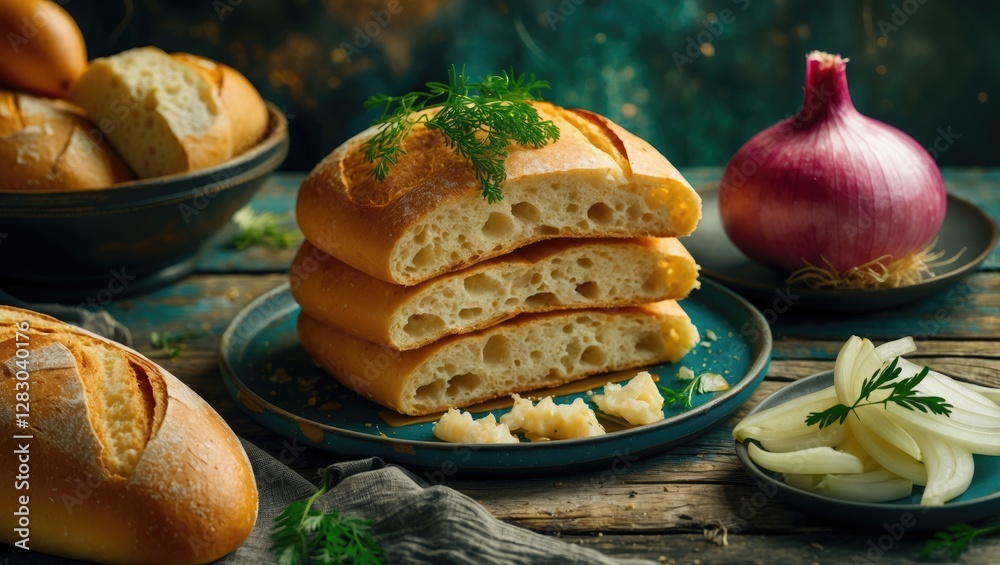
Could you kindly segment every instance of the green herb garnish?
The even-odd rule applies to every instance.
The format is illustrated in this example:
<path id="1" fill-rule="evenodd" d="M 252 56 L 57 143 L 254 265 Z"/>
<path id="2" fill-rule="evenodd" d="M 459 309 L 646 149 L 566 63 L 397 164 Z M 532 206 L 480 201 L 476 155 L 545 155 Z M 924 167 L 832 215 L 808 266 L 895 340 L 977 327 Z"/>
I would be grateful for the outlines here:
<path id="1" fill-rule="evenodd" d="M 510 143 L 539 148 L 559 138 L 559 128 L 550 120 L 542 120 L 528 101 L 540 99 L 534 92 L 550 87 L 546 81 L 536 80 L 533 74 L 526 80 L 523 74 L 515 76 L 513 71 L 488 76 L 477 82 L 453 66 L 448 73 L 449 83 L 426 82 L 427 92 L 413 92 L 400 96 L 374 95 L 364 104 L 367 110 L 382 108 L 382 116 L 372 123 L 384 125 L 364 144 L 366 159 L 374 164 L 372 175 L 379 181 L 384 180 L 389 170 L 405 152 L 401 145 L 414 125 L 421 123 L 429 129 L 440 131 L 455 152 L 470 162 L 481 185 L 484 198 L 493 203 L 503 198 L 502 185 L 506 178 L 505 162 Z M 431 108 L 441 108 L 433 117 L 423 111 Z"/>
<path id="2" fill-rule="evenodd" d="M 349 562 L 355 565 L 379 565 L 382 552 L 370 533 L 372 522 L 364 519 L 343 517 L 335 513 L 325 513 L 311 508 L 313 503 L 330 489 L 329 471 L 324 471 L 322 482 L 318 491 L 307 499 L 290 503 L 277 518 L 271 532 L 272 544 L 270 551 L 277 557 L 279 565 L 296 565 L 303 563 L 341 564 Z"/>
<path id="3" fill-rule="evenodd" d="M 240 231 L 230 240 L 230 246 L 237 250 L 241 251 L 253 246 L 262 246 L 286 248 L 291 247 L 302 236 L 298 230 L 284 230 L 279 227 L 279 217 L 269 212 L 258 212 L 246 207 L 234 214 L 233 219 Z"/>
<path id="4" fill-rule="evenodd" d="M 1000 524 L 980 528 L 976 528 L 968 524 L 962 523 L 949 526 L 942 531 L 937 532 L 926 543 L 920 553 L 921 558 L 930 558 L 940 554 L 947 554 L 952 561 L 957 561 L 975 539 L 982 536 L 1000 532 Z"/>
<path id="5" fill-rule="evenodd" d="M 170 359 L 176 360 L 180 357 L 186 341 L 190 339 L 194 339 L 202 336 L 205 332 L 191 331 L 176 333 L 168 332 L 160 333 L 155 331 L 150 333 L 149 340 L 151 346 L 157 348 L 161 349 L 169 355 Z"/>
<path id="6" fill-rule="evenodd" d="M 705 372 L 691 379 L 685 387 L 681 389 L 673 389 L 658 385 L 658 387 L 666 403 L 671 406 L 680 405 L 686 408 L 691 408 L 694 394 L 702 394 L 707 392 L 703 390 L 703 381 L 707 378 L 715 377 L 716 373 Z"/>
<path id="7" fill-rule="evenodd" d="M 808 415 L 805 421 L 807 425 L 819 424 L 821 429 L 836 422 L 843 424 L 850 413 L 861 407 L 881 404 L 887 407 L 890 402 L 910 410 L 915 410 L 948 416 L 951 412 L 952 405 L 946 402 L 944 398 L 936 396 L 918 396 L 914 389 L 928 374 L 929 368 L 925 367 L 916 375 L 894 383 L 890 382 L 898 378 L 902 369 L 897 367 L 898 356 L 888 366 L 875 372 L 870 379 L 865 379 L 858 399 L 850 406 L 838 404 L 822 412 L 813 412 Z M 887 397 L 879 401 L 868 401 L 869 396 L 877 390 L 892 390 Z"/>

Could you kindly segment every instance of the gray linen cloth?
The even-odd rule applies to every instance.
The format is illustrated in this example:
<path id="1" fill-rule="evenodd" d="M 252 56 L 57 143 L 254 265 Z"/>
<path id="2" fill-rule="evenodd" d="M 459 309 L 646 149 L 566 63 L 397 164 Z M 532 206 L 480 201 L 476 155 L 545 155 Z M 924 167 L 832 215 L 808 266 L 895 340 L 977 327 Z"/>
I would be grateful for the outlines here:
<path id="1" fill-rule="evenodd" d="M 371 520 L 373 536 L 383 551 L 382 562 L 388 564 L 421 564 L 436 565 L 459 564 L 603 564 L 634 565 L 652 563 L 647 561 L 613 559 L 594 550 L 565 542 L 499 521 L 474 500 L 448 487 L 430 485 L 401 467 L 386 464 L 377 458 L 333 464 L 328 469 L 334 486 L 313 505 L 318 510 Z M 270 531 L 275 519 L 289 503 L 308 498 L 319 489 L 266 452 L 245 440 L 241 440 L 252 465 L 260 497 L 257 523 L 249 538 L 234 552 L 215 562 L 227 565 L 269 565 L 277 562 L 270 552 Z M 107 313 L 54 304 L 26 304 L 0 291 L 0 302 L 44 313 L 126 344 L 132 343 L 128 330 Z M 51 564 L 79 564 L 84 562 L 24 551 L 12 546 L 0 545 L 0 562 L 30 565 Z"/>

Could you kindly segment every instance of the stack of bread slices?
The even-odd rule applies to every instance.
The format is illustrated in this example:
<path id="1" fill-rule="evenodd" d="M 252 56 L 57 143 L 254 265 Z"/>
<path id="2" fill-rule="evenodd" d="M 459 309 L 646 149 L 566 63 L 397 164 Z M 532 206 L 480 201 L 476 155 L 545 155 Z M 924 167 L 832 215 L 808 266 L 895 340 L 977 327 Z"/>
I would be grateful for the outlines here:
<path id="1" fill-rule="evenodd" d="M 692 233 L 701 215 L 701 199 L 674 167 L 653 147 L 602 116 L 540 102 L 534 108 L 560 128 L 560 139 L 539 149 L 511 146 L 501 202 L 487 203 L 471 166 L 450 148 L 441 133 L 416 125 L 404 143 L 405 152 L 383 182 L 374 179 L 363 151 L 364 143 L 377 131 L 374 127 L 345 142 L 314 169 L 300 189 L 296 216 L 306 239 L 291 268 L 291 289 L 302 310 L 298 323 L 301 342 L 310 356 L 341 383 L 363 396 L 403 414 L 423 415 L 471 405 L 494 398 L 551 387 L 596 374 L 680 360 L 698 341 L 698 332 L 677 302 L 697 286 L 698 266 L 676 238 Z"/>

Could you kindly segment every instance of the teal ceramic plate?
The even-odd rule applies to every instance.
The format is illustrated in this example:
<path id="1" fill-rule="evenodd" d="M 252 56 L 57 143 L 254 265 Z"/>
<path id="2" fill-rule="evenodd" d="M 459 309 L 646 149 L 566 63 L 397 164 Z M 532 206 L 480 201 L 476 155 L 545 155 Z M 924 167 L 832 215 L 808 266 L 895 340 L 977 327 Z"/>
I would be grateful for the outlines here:
<path id="1" fill-rule="evenodd" d="M 249 416 L 276 433 L 333 452 L 353 457 L 377 456 L 414 467 L 425 468 L 437 478 L 465 475 L 534 475 L 571 472 L 639 457 L 690 440 L 726 418 L 750 396 L 766 373 L 771 353 L 771 333 L 761 314 L 737 295 L 710 281 L 702 281 L 702 288 L 680 303 L 702 333 L 709 328 L 719 337 L 710 347 L 697 346 L 680 363 L 653 366 L 647 369 L 661 377 L 661 384 L 678 388 L 677 371 L 684 364 L 697 373 L 710 370 L 724 375 L 732 386 L 728 391 L 697 396 L 692 410 L 665 409 L 666 419 L 655 424 L 617 431 L 591 438 L 510 445 L 451 444 L 438 441 L 432 434 L 433 422 L 392 427 L 380 415 L 385 409 L 342 387 L 307 357 L 298 340 L 296 325 L 299 308 L 292 298 L 287 284 L 266 293 L 247 306 L 229 325 L 221 340 L 221 365 L 225 387 Z M 558 396 L 556 403 L 570 402 L 586 393 Z M 498 418 L 508 409 L 493 411 Z"/>
<path id="2" fill-rule="evenodd" d="M 751 475 L 775 488 L 776 497 L 809 514 L 826 517 L 856 527 L 883 531 L 887 528 L 897 530 L 900 525 L 907 531 L 938 530 L 957 522 L 969 522 L 1000 513 L 1000 457 L 975 455 L 975 475 L 969 489 L 960 496 L 940 507 L 920 507 L 919 502 L 923 488 L 915 487 L 912 495 L 906 498 L 884 503 L 863 503 L 834 499 L 790 486 L 783 481 L 780 474 L 759 467 L 749 457 L 745 443 L 736 441 L 736 449 L 739 460 Z M 833 385 L 833 371 L 827 371 L 789 384 L 761 401 L 748 412 L 747 416 Z"/>
<path id="3" fill-rule="evenodd" d="M 924 298 L 945 289 L 971 274 L 989 255 L 997 241 L 997 226 L 983 210 L 971 203 L 949 194 L 945 219 L 938 236 L 938 248 L 953 254 L 965 249 L 955 262 L 933 269 L 936 276 L 914 285 L 889 289 L 855 290 L 816 290 L 803 287 L 786 285 L 784 276 L 748 258 L 729 239 L 724 230 L 719 212 L 718 186 L 710 185 L 697 190 L 703 199 L 703 216 L 697 230 L 683 243 L 702 268 L 701 273 L 724 284 L 747 297 L 771 302 L 778 292 L 790 288 L 792 294 L 797 295 L 795 306 L 808 309 L 846 311 L 868 311 L 889 308 Z"/>

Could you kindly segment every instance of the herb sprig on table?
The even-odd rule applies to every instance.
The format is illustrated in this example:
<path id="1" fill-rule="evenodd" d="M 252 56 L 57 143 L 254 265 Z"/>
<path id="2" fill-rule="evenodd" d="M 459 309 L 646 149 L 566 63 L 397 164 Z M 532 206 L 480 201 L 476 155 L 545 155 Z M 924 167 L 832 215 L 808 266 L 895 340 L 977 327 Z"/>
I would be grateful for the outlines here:
<path id="1" fill-rule="evenodd" d="M 173 360 L 178 359 L 181 355 L 187 341 L 201 337 L 205 333 L 198 331 L 174 332 L 165 332 L 161 333 L 155 331 L 150 333 L 149 338 L 150 346 L 163 350 Z"/>
<path id="2" fill-rule="evenodd" d="M 808 415 L 805 421 L 807 425 L 819 424 L 821 429 L 836 422 L 843 424 L 851 413 L 862 407 L 881 404 L 885 406 L 892 403 L 907 409 L 949 416 L 953 406 L 939 396 L 918 396 L 914 389 L 928 374 L 930 368 L 924 367 L 917 375 L 895 382 L 891 382 L 899 377 L 901 370 L 897 365 L 899 359 L 897 356 L 888 366 L 875 372 L 871 378 L 864 380 L 859 397 L 851 406 L 838 404 L 822 412 L 813 412 Z M 869 396 L 878 390 L 891 390 L 890 394 L 882 400 L 869 402 Z"/>
<path id="3" fill-rule="evenodd" d="M 401 146 L 414 125 L 422 123 L 427 129 L 440 131 L 446 138 L 451 148 L 471 164 L 481 185 L 484 198 L 493 203 L 503 198 L 502 185 L 506 178 L 505 162 L 510 143 L 539 148 L 559 138 L 559 128 L 550 120 L 543 120 L 529 102 L 538 99 L 537 91 L 549 88 L 547 81 L 536 80 L 533 74 L 525 80 L 525 74 L 515 75 L 513 70 L 474 81 L 462 70 L 452 66 L 448 73 L 449 83 L 426 82 L 427 92 L 411 92 L 400 96 L 374 95 L 365 104 L 366 109 L 382 109 L 382 115 L 373 123 L 382 126 L 376 134 L 366 142 L 364 147 L 366 159 L 374 165 L 372 175 L 379 181 L 384 180 L 390 169 L 406 151 Z M 441 108 L 434 116 L 422 111 L 432 108 Z"/>
<path id="4" fill-rule="evenodd" d="M 230 241 L 230 246 L 239 251 L 255 246 L 260 246 L 286 248 L 292 246 L 301 236 L 301 232 L 295 229 L 287 230 L 279 227 L 279 217 L 269 212 L 259 212 L 246 207 L 234 214 L 233 219 L 237 226 L 238 232 Z"/>
<path id="5" fill-rule="evenodd" d="M 318 491 L 307 499 L 290 503 L 277 518 L 271 531 L 272 545 L 270 550 L 277 557 L 279 565 L 297 565 L 304 563 L 379 565 L 382 552 L 370 533 L 371 522 L 360 518 L 343 517 L 336 513 L 324 513 L 312 508 L 314 502 L 330 489 L 329 471 L 324 471 L 322 482 Z"/>
<path id="6" fill-rule="evenodd" d="M 931 558 L 945 553 L 953 561 L 957 561 L 977 537 L 993 534 L 1000 533 L 1000 524 L 980 528 L 976 528 L 968 524 L 962 523 L 952 525 L 934 534 L 930 540 L 926 542 L 920 553 L 921 558 Z"/>

